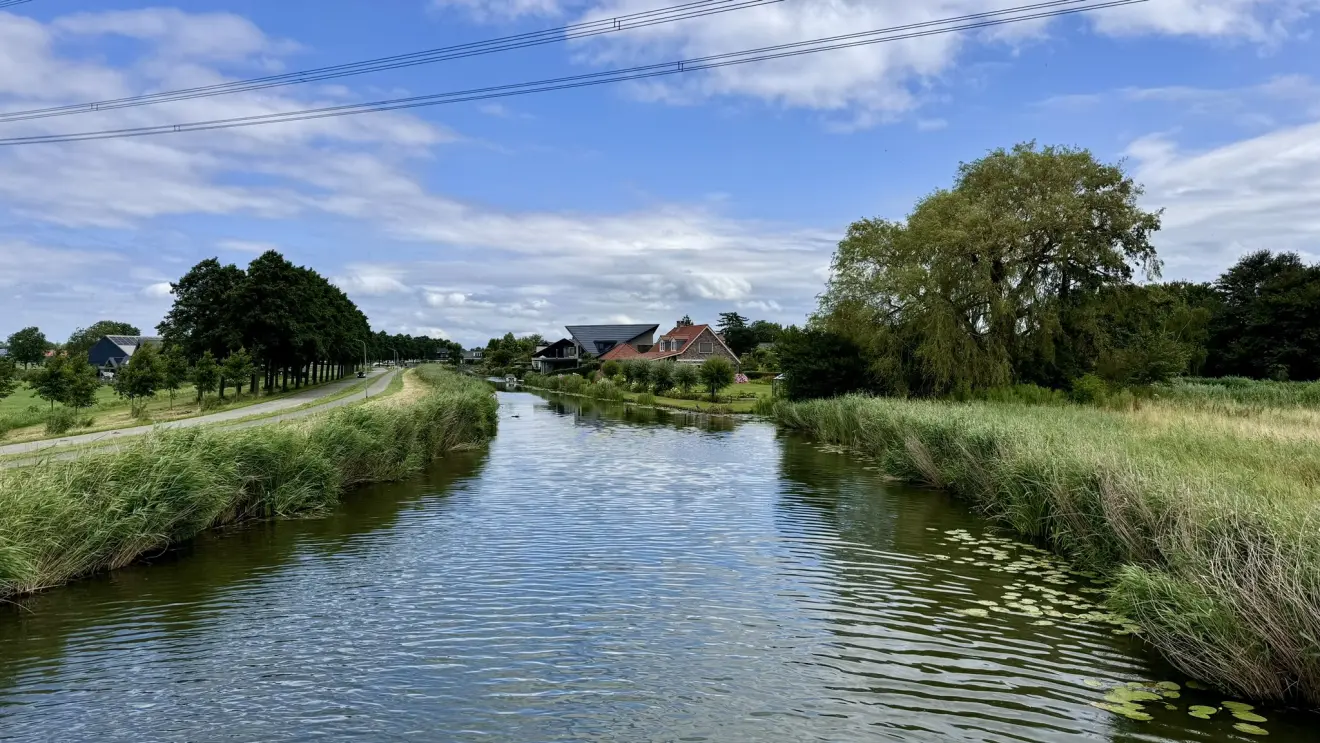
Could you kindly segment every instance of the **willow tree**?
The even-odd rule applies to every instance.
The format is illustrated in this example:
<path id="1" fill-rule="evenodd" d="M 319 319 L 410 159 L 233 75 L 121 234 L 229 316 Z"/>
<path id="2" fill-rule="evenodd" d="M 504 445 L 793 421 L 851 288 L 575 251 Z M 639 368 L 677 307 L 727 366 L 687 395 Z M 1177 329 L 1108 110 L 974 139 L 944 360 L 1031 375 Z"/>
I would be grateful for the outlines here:
<path id="1" fill-rule="evenodd" d="M 1119 165 L 1101 163 L 1089 151 L 1027 143 L 961 165 L 953 187 L 924 197 L 903 223 L 870 218 L 851 225 L 834 258 L 832 279 L 822 299 L 819 320 L 858 341 L 874 355 L 876 376 L 893 378 L 919 392 L 938 393 L 961 387 L 993 387 L 1026 377 L 1069 376 L 1073 366 L 1093 364 L 1098 351 L 1084 308 L 1105 287 L 1129 283 L 1137 272 L 1156 277 L 1160 266 L 1149 238 L 1160 227 L 1160 214 L 1139 208 L 1140 189 Z"/>

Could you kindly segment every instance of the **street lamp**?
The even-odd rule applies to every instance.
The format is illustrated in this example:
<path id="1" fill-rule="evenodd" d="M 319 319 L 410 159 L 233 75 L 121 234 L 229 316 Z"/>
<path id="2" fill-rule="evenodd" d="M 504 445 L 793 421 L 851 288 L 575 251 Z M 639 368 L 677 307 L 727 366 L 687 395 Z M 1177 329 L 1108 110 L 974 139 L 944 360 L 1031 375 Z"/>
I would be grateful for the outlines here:
<path id="1" fill-rule="evenodd" d="M 392 348 L 390 349 L 394 352 L 395 362 L 395 366 L 397 370 L 399 363 L 399 362 L 397 349 Z"/>
<path id="2" fill-rule="evenodd" d="M 367 354 L 367 347 L 365 341 L 360 339 L 360 342 L 363 348 L 364 358 L 364 364 L 363 371 L 366 372 L 368 367 Z M 370 381 L 364 386 L 364 398 L 369 396 Z"/>

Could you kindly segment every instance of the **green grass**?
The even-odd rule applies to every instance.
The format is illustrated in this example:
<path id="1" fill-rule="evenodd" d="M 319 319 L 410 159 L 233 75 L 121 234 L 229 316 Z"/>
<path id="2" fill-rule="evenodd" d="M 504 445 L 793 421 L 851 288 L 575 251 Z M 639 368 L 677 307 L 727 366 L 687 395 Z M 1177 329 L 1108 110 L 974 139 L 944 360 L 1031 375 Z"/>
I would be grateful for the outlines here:
<path id="1" fill-rule="evenodd" d="M 30 467 L 0 470 L 0 597 L 33 592 L 95 572 L 127 565 L 143 554 L 177 543 L 215 526 L 247 519 L 320 513 L 332 508 L 347 489 L 359 484 L 403 478 L 446 450 L 486 442 L 495 432 L 497 406 L 486 385 L 435 369 L 418 369 L 418 375 L 432 388 L 426 395 L 408 406 L 352 406 L 296 424 L 231 431 L 206 427 L 151 434 L 111 452 L 97 453 L 72 461 L 47 461 Z"/>
<path id="2" fill-rule="evenodd" d="M 531 388 L 647 406 L 662 407 L 718 414 L 742 414 L 758 412 L 772 396 L 771 384 L 761 382 L 753 382 L 741 385 L 732 385 L 719 391 L 716 402 L 711 402 L 708 394 L 693 389 L 690 398 L 657 395 L 652 392 L 631 392 L 607 380 L 590 383 L 575 374 L 556 376 L 529 374 L 524 380 L 524 385 Z"/>
<path id="3" fill-rule="evenodd" d="M 1147 640 L 1183 671 L 1226 690 L 1261 699 L 1320 703 L 1320 412 L 1302 407 L 1263 409 L 1253 415 L 1227 416 L 1197 407 L 1153 401 L 1134 411 L 1115 411 L 1082 406 L 1040 406 L 983 402 L 957 403 L 855 397 L 774 405 L 778 421 L 823 441 L 847 446 L 876 459 L 881 469 L 897 479 L 948 489 L 972 502 L 988 516 L 1114 579 L 1109 605 L 1140 623 Z"/>
<path id="4" fill-rule="evenodd" d="M 195 389 L 190 385 L 177 390 L 172 404 L 168 392 L 159 392 L 142 406 L 144 410 L 137 416 L 130 416 L 128 401 L 117 396 L 109 386 L 103 386 L 98 390 L 95 407 L 80 412 L 82 417 L 93 422 L 89 425 L 79 427 L 65 433 L 81 434 L 183 419 L 245 407 L 286 397 L 339 380 L 332 380 L 284 392 L 260 393 L 256 395 L 249 393 L 236 397 L 231 386 L 223 402 L 213 395 L 208 397 L 206 409 L 199 409 L 195 399 Z M 43 426 L 51 412 L 51 404 L 37 397 L 31 389 L 21 386 L 12 396 L 0 400 L 0 444 L 18 443 L 59 437 L 47 432 Z M 348 391 L 340 391 L 327 398 L 318 399 L 318 403 L 344 396 Z"/>

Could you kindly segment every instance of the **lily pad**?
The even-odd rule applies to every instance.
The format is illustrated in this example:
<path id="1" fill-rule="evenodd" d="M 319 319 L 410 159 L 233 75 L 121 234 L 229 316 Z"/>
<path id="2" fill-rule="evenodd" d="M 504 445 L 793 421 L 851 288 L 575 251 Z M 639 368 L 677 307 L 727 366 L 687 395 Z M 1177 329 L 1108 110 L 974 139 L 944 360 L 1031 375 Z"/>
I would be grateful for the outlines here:
<path id="1" fill-rule="evenodd" d="M 1250 712 L 1256 708 L 1253 705 L 1241 702 L 1231 701 L 1226 701 L 1221 703 L 1224 708 L 1229 710 L 1232 712 Z"/>
<path id="2" fill-rule="evenodd" d="M 1190 680 L 1186 682 L 1187 688 L 1201 690 L 1208 688 L 1206 686 L 1194 680 Z"/>
<path id="3" fill-rule="evenodd" d="M 1179 691 L 1181 687 L 1177 683 L 1170 681 L 1159 681 L 1154 686 L 1158 688 L 1169 691 Z"/>
<path id="4" fill-rule="evenodd" d="M 980 608 L 968 608 L 960 610 L 962 614 L 973 617 L 982 618 L 988 617 L 989 613 L 986 609 Z"/>
<path id="5" fill-rule="evenodd" d="M 1247 734 L 1260 736 L 1264 736 L 1268 735 L 1268 731 L 1253 724 L 1241 722 L 1234 725 L 1234 729 Z"/>
<path id="6" fill-rule="evenodd" d="M 1232 711 L 1233 717 L 1241 721 L 1250 723 L 1267 722 L 1267 718 L 1253 712 L 1243 711 Z"/>
<path id="7" fill-rule="evenodd" d="M 1188 715 L 1202 719 L 1209 719 L 1220 710 L 1218 708 L 1204 705 L 1194 705 L 1188 708 Z"/>
<path id="8" fill-rule="evenodd" d="M 1134 705 L 1114 704 L 1109 704 L 1101 702 L 1092 702 L 1091 706 L 1123 716 L 1133 720 L 1144 721 L 1148 721 L 1152 719 L 1150 715 L 1140 710 L 1140 708 Z"/>
<path id="9" fill-rule="evenodd" d="M 1085 686 L 1095 689 L 1100 689 L 1105 688 L 1106 685 L 1102 681 L 1094 679 L 1086 679 L 1082 682 Z"/>

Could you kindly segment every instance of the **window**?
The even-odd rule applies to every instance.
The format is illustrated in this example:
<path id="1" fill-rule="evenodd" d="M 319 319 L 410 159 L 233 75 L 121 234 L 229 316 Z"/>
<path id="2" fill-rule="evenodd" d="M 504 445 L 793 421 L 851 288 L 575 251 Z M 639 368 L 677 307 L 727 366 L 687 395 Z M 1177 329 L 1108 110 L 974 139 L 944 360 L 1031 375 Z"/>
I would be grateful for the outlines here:
<path id="1" fill-rule="evenodd" d="M 672 350 L 676 351 L 681 350 L 684 342 L 682 339 L 676 339 L 671 342 L 672 344 Z"/>
<path id="2" fill-rule="evenodd" d="M 699 353 L 704 354 L 709 354 L 713 353 L 713 343 L 709 342 L 703 342 L 699 344 Z"/>
<path id="3" fill-rule="evenodd" d="M 661 351 L 670 351 L 670 342 L 667 340 L 661 340 Z"/>
<path id="4" fill-rule="evenodd" d="M 576 357 L 577 353 L 577 349 L 575 345 L 571 345 L 564 349 L 564 357 Z"/>

